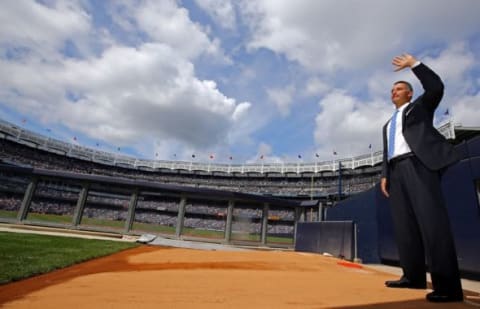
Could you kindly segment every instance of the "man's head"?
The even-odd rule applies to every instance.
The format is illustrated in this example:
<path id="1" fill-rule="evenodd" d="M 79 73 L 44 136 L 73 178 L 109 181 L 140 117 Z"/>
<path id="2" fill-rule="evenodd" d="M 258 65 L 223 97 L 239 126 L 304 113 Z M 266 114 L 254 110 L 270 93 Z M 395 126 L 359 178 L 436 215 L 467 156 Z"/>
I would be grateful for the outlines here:
<path id="1" fill-rule="evenodd" d="M 409 83 L 405 81 L 398 81 L 393 84 L 393 86 L 391 92 L 391 99 L 394 104 L 398 108 L 404 104 L 411 101 L 413 94 L 413 89 L 410 83 Z"/>

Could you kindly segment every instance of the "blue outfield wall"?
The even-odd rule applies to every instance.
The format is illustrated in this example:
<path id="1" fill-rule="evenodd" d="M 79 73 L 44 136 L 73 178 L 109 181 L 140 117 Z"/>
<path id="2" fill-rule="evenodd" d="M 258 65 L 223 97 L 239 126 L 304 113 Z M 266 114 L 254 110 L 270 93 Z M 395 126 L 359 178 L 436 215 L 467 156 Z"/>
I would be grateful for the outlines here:
<path id="1" fill-rule="evenodd" d="M 322 222 L 298 222 L 295 241 L 295 251 L 323 253 L 327 253 L 333 256 L 353 260 L 355 257 L 354 252 L 353 221 L 326 221 Z"/>
<path id="2" fill-rule="evenodd" d="M 378 247 L 378 237 L 377 218 L 375 200 L 375 190 L 372 189 L 365 192 L 361 193 L 339 203 L 335 206 L 328 209 L 326 213 L 326 220 L 329 221 L 352 220 L 356 223 L 357 237 L 357 257 L 361 258 L 364 263 L 376 263 L 380 262 Z"/>
<path id="3" fill-rule="evenodd" d="M 442 180 L 442 186 L 449 214 L 456 245 L 459 264 L 461 271 L 465 274 L 471 274 L 476 277 L 480 276 L 480 211 L 479 198 L 477 190 L 477 182 L 480 182 L 480 136 L 456 146 L 462 155 L 462 160 L 445 171 Z M 357 223 L 358 255 L 365 263 L 374 263 L 379 261 L 390 262 L 398 262 L 398 254 L 395 242 L 388 199 L 382 195 L 378 185 L 368 191 L 341 202 L 327 211 L 327 220 L 352 220 Z"/>

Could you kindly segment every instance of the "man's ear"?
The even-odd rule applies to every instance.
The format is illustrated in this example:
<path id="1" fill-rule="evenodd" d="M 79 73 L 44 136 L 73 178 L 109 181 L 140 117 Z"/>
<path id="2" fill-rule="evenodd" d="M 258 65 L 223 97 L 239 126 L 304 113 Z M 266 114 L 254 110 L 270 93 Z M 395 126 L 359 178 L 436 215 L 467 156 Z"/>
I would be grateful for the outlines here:
<path id="1" fill-rule="evenodd" d="M 409 91 L 409 95 L 408 96 L 410 101 L 412 99 L 413 95 L 413 91 Z"/>

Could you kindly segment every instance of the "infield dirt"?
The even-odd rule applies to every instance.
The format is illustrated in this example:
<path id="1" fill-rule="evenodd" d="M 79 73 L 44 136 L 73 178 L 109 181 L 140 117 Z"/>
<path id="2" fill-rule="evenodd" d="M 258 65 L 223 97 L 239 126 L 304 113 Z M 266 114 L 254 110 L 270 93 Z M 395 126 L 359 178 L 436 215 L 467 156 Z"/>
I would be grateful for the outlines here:
<path id="1" fill-rule="evenodd" d="M 146 246 L 142 246 L 106 257 L 93 260 L 47 274 L 0 286 L 0 307 L 5 308 L 210 308 L 397 308 L 473 308 L 469 303 L 433 304 L 425 301 L 426 290 L 392 289 L 384 287 L 384 280 L 396 279 L 392 275 L 365 267 L 316 254 L 278 251 L 212 251 Z M 478 295 L 469 295 L 473 300 L 478 299 Z"/>

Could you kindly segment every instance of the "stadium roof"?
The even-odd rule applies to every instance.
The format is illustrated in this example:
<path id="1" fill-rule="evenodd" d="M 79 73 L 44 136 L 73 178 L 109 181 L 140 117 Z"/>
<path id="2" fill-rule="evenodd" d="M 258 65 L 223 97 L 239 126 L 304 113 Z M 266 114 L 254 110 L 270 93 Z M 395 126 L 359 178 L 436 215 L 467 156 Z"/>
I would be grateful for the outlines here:
<path id="1" fill-rule="evenodd" d="M 476 136 L 480 135 L 480 127 L 465 127 L 460 124 L 455 124 L 454 127 L 455 139 L 454 137 L 453 142 L 454 144 L 458 144 L 462 142 L 463 141 L 468 140 Z"/>

